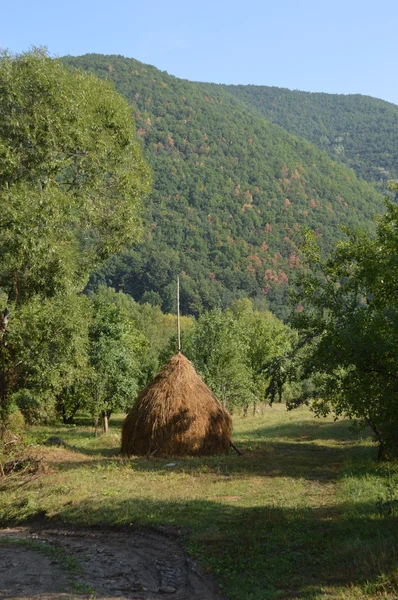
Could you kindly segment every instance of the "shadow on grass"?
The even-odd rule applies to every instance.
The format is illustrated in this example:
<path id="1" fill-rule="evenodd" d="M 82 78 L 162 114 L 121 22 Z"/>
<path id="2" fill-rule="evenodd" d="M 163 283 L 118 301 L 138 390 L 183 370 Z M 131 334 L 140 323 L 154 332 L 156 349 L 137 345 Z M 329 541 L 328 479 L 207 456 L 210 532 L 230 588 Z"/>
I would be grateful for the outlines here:
<path id="1" fill-rule="evenodd" d="M 299 478 L 326 482 L 336 480 L 345 461 L 358 456 L 369 459 L 373 457 L 373 448 L 337 447 L 300 442 L 279 442 L 274 441 L 255 444 L 250 450 L 246 448 L 243 456 L 238 456 L 231 451 L 228 455 L 222 455 L 198 457 L 175 457 L 163 458 L 133 457 L 129 458 L 120 456 L 118 448 L 91 450 L 68 445 L 69 450 L 94 457 L 90 460 L 66 460 L 58 462 L 58 467 L 63 470 L 90 468 L 109 468 L 113 466 L 129 468 L 133 471 L 152 472 L 168 475 L 171 471 L 199 477 L 213 475 L 220 478 L 254 476 Z"/>
<path id="2" fill-rule="evenodd" d="M 44 442 L 46 438 L 52 435 L 56 435 L 64 439 L 67 443 L 75 441 L 84 440 L 107 438 L 107 434 L 104 434 L 101 426 L 95 427 L 91 417 L 82 416 L 84 417 L 77 417 L 74 424 L 67 424 L 57 423 L 50 425 L 43 426 L 43 425 L 30 428 L 30 435 L 32 439 L 38 442 Z M 123 415 L 115 415 L 110 421 L 110 428 L 109 432 L 110 436 L 115 435 L 120 435 L 125 416 Z"/>
<path id="3" fill-rule="evenodd" d="M 248 508 L 202 500 L 174 502 L 134 499 L 119 501 L 113 497 L 99 500 L 84 501 L 76 505 L 65 505 L 58 515 L 64 522 L 85 525 L 120 525 L 161 526 L 179 528 L 184 536 L 186 548 L 202 562 L 217 578 L 220 585 L 230 600 L 257 600 L 283 598 L 299 598 L 308 600 L 324 597 L 329 589 L 362 586 L 366 598 L 369 591 L 377 591 L 377 585 L 382 586 L 380 575 L 390 575 L 397 565 L 398 541 L 393 518 L 377 515 L 374 504 L 347 505 L 342 508 L 284 509 L 271 506 Z M 395 598 L 390 580 L 391 595 L 384 598 Z"/>
<path id="4" fill-rule="evenodd" d="M 175 463 L 172 470 L 198 476 L 213 474 L 226 477 L 252 475 L 268 477 L 290 477 L 321 481 L 332 481 L 336 479 L 343 463 L 348 459 L 375 459 L 377 450 L 371 446 L 358 444 L 358 437 L 350 428 L 350 422 L 346 420 L 331 423 L 316 419 L 311 419 L 285 424 L 265 426 L 259 423 L 259 427 L 246 431 L 237 432 L 234 438 L 238 446 L 243 452 L 243 456 L 239 457 L 231 450 L 228 455 L 177 458 L 134 457 L 122 461 L 118 455 L 120 450 L 119 431 L 113 426 L 109 435 L 100 435 L 96 437 L 87 431 L 68 429 L 65 437 L 66 449 L 90 457 L 90 460 L 69 460 L 65 457 L 59 461 L 59 467 L 64 470 L 88 467 L 110 467 L 112 463 L 128 465 L 135 471 L 169 473 L 170 469 L 166 464 Z M 113 424 L 123 421 L 123 416 L 116 415 Z M 247 424 L 252 428 L 253 420 Z"/>
<path id="5" fill-rule="evenodd" d="M 121 449 L 113 447 L 109 448 L 104 447 L 98 448 L 87 448 L 72 444 L 65 444 L 65 448 L 71 451 L 88 456 L 92 456 L 95 457 L 100 456 L 106 458 L 119 456 Z"/>
<path id="6" fill-rule="evenodd" d="M 319 440 L 343 443 L 356 443 L 359 439 L 368 438 L 371 434 L 370 429 L 366 428 L 358 433 L 353 430 L 352 423 L 349 419 L 344 419 L 333 422 L 324 422 L 323 419 L 309 419 L 277 425 L 263 425 L 248 430 L 244 430 L 241 423 L 241 430 L 236 434 L 237 438 L 248 439 L 255 441 L 259 439 L 265 440 L 275 438 L 281 438 L 298 442 L 313 441 Z"/>
<path id="7" fill-rule="evenodd" d="M 252 428 L 253 420 L 250 421 L 249 429 L 244 429 L 244 421 L 240 421 L 238 430 L 233 432 L 233 439 L 239 443 L 246 445 L 252 443 L 267 442 L 277 438 L 297 442 L 315 442 L 318 440 L 325 442 L 330 441 L 332 446 L 335 442 L 342 444 L 354 444 L 363 439 L 369 439 L 371 433 L 369 429 L 362 430 L 358 433 L 353 430 L 351 421 L 347 419 L 334 422 L 325 422 L 321 419 L 309 419 L 278 425 L 264 425 L 263 421 L 260 426 Z M 94 430 L 88 431 L 79 431 L 72 428 L 66 431 L 67 436 L 72 440 L 85 439 L 95 437 Z M 122 418 L 115 418 L 111 425 L 110 434 L 121 434 Z M 102 438 L 102 432 L 99 431 L 97 438 Z M 104 441 L 107 436 L 103 436 Z"/>
<path id="8" fill-rule="evenodd" d="M 259 425 L 255 426 L 255 419 L 249 417 L 245 430 L 245 420 L 240 419 L 238 427 L 233 434 L 233 440 L 241 449 L 251 451 L 257 447 L 261 448 L 264 444 L 275 443 L 273 441 L 299 443 L 313 443 L 319 446 L 352 446 L 364 439 L 369 440 L 369 430 L 363 430 L 358 433 L 353 431 L 350 420 L 346 419 L 333 422 L 315 418 L 310 420 L 305 419 L 289 423 L 265 425 L 263 419 L 258 421 Z M 102 433 L 101 429 L 95 430 L 91 421 L 86 417 L 78 417 L 76 426 L 58 426 L 32 435 L 43 441 L 50 435 L 56 435 L 61 437 L 69 447 L 88 455 L 100 455 L 103 449 L 108 456 L 111 445 L 116 450 L 115 437 L 121 436 L 121 430 L 125 415 L 115 415 L 110 422 L 111 427 L 108 435 Z M 81 428 L 87 423 L 86 429 Z M 318 440 L 323 444 L 317 444 Z M 93 443 L 95 439 L 95 448 Z"/>

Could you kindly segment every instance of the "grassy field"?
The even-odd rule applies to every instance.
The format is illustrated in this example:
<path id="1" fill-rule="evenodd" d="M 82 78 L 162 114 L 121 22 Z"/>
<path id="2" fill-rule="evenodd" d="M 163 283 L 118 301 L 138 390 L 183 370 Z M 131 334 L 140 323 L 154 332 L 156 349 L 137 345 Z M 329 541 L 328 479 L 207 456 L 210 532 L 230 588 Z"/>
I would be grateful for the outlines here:
<path id="1" fill-rule="evenodd" d="M 367 433 L 358 434 L 350 430 L 348 421 L 317 420 L 305 407 L 288 413 L 282 405 L 277 405 L 254 417 L 235 417 L 233 440 L 245 454 L 200 458 L 175 459 L 135 458 L 126 461 L 118 456 L 122 418 L 114 418 L 108 435 L 95 436 L 93 428 L 83 421 L 74 427 L 34 428 L 30 433 L 33 443 L 40 444 L 50 435 L 60 435 L 67 445 L 62 448 L 36 447 L 47 467 L 45 473 L 24 482 L 17 476 L 10 477 L 0 487 L 0 521 L 2 525 L 43 514 L 73 524 L 99 524 L 164 527 L 180 533 L 186 548 L 217 580 L 221 589 L 230 600 L 262 600 L 285 599 L 327 600 L 398 599 L 398 501 L 398 464 L 376 464 L 376 449 Z"/>

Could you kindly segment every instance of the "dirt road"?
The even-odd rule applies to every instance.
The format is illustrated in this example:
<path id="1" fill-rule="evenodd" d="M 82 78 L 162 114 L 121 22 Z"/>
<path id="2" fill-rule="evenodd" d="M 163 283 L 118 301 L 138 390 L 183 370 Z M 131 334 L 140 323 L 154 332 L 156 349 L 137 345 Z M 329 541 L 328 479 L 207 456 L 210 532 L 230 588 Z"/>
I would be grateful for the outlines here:
<path id="1" fill-rule="evenodd" d="M 199 570 L 191 559 L 187 557 L 176 537 L 152 531 L 143 532 L 108 529 L 76 529 L 48 526 L 31 526 L 0 530 L 0 599 L 26 600 L 30 599 L 43 600 L 98 599 L 107 600 L 139 599 L 146 600 L 221 600 L 212 581 Z"/>

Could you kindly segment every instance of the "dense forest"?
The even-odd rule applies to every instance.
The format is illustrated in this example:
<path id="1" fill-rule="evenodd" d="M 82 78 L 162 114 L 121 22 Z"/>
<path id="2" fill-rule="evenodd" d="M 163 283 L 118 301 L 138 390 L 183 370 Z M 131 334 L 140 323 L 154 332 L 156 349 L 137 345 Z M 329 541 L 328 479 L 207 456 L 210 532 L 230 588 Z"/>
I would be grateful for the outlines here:
<path id="1" fill-rule="evenodd" d="M 281 126 L 291 133 L 309 140 L 319 148 L 326 151 L 332 158 L 345 164 L 354 170 L 357 176 L 375 184 L 384 191 L 386 181 L 398 178 L 398 106 L 379 99 L 361 95 L 343 95 L 320 93 L 311 93 L 274 87 L 248 85 L 240 86 L 220 86 L 253 108 L 268 120 Z"/>
<path id="2" fill-rule="evenodd" d="M 372 186 L 357 178 L 353 172 L 307 141 L 294 136 L 272 123 L 225 88 L 208 84 L 198 84 L 178 79 L 133 59 L 93 54 L 75 58 L 65 57 L 62 64 L 88 71 L 113 82 L 116 88 L 129 102 L 143 146 L 144 156 L 152 168 L 154 181 L 153 190 L 145 205 L 144 216 L 146 234 L 141 244 L 114 257 L 91 278 L 91 290 L 102 282 L 129 293 L 137 300 L 159 305 L 166 312 L 175 311 L 174 279 L 178 272 L 182 275 L 181 301 L 183 313 L 197 315 L 204 309 L 227 306 L 236 298 L 251 297 L 258 308 L 270 307 L 279 316 L 285 316 L 286 293 L 292 274 L 300 268 L 300 248 L 303 232 L 308 228 L 315 232 L 324 251 L 330 251 L 337 239 L 343 236 L 342 227 L 373 229 L 372 217 L 383 210 L 382 197 Z"/>

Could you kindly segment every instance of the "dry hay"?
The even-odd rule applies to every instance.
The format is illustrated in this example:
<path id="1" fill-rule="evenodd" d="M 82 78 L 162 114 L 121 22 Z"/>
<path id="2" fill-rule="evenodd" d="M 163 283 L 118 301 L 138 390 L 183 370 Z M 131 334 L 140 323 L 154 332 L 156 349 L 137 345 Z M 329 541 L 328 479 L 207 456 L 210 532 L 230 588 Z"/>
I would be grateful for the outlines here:
<path id="1" fill-rule="evenodd" d="M 230 415 L 218 402 L 216 398 L 200 378 L 189 360 L 180 353 L 171 358 L 153 380 L 139 395 L 135 404 L 127 416 L 123 426 L 121 454 L 130 455 L 180 456 L 189 455 L 208 455 L 227 452 L 229 448 L 232 428 L 232 421 Z"/>

